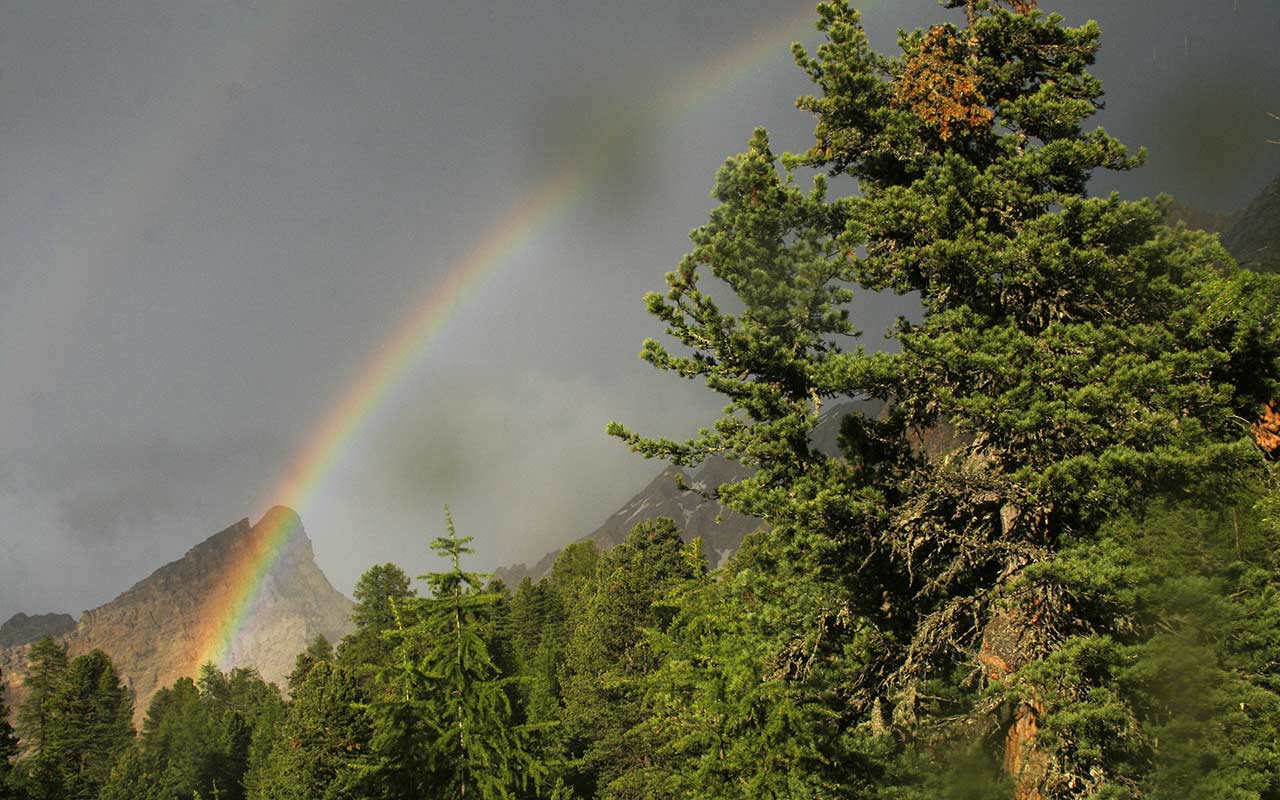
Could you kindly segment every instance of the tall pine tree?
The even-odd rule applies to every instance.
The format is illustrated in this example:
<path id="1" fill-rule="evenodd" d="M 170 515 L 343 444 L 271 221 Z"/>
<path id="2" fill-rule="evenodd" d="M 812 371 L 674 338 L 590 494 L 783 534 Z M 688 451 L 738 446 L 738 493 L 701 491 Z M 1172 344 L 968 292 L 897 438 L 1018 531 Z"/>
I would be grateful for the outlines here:
<path id="1" fill-rule="evenodd" d="M 1103 745 L 1144 720 L 1142 704 L 1123 698 L 1084 733 L 1066 723 L 1089 712 L 1103 686 L 1074 654 L 1097 651 L 1099 633 L 1124 629 L 1113 609 L 1084 607 L 1074 598 L 1083 577 L 1052 569 L 1068 547 L 1097 541 L 1107 523 L 1175 499 L 1212 507 L 1258 476 L 1263 458 L 1248 429 L 1280 389 L 1276 280 L 1238 270 L 1213 236 L 1164 225 L 1162 203 L 1088 196 L 1089 177 L 1098 169 L 1129 169 L 1141 162 L 1104 131 L 1083 124 L 1099 108 L 1102 86 L 1088 72 L 1101 42 L 1096 23 L 1073 28 L 1023 2 L 1011 10 L 988 0 L 949 0 L 966 11 L 966 23 L 903 34 L 897 58 L 872 52 L 857 14 L 841 1 L 819 5 L 819 28 L 827 37 L 814 56 L 796 46 L 796 59 L 822 92 L 798 103 L 817 118 L 814 146 L 779 163 L 763 130 L 717 174 L 712 220 L 692 234 L 694 249 L 647 303 L 687 353 L 646 341 L 642 356 L 657 367 L 704 380 L 730 401 L 725 416 L 689 443 L 643 438 L 613 424 L 610 430 L 646 455 L 692 464 L 719 453 L 757 469 L 753 477 L 721 490 L 728 505 L 766 520 L 789 562 L 843 586 L 842 608 L 821 611 L 831 647 L 860 666 L 831 699 L 848 724 L 894 733 L 925 757 L 974 738 L 989 743 L 1020 799 L 1135 792 L 1126 761 L 1134 754 Z M 853 288 L 919 298 L 919 312 L 890 330 L 896 353 L 846 347 L 855 331 L 845 309 Z M 827 458 L 810 443 L 824 401 L 844 397 L 877 399 L 891 409 L 881 417 L 852 412 L 842 419 L 841 458 Z M 814 168 L 856 184 L 856 193 L 829 201 L 826 176 L 802 193 L 788 169 Z M 728 313 L 699 282 L 707 270 L 731 289 L 740 312 Z M 1084 678 L 1065 682 L 1053 677 L 1065 661 Z M 944 426 L 956 430 L 953 447 L 936 447 Z M 795 651 L 797 671 L 814 654 Z"/>
<path id="2" fill-rule="evenodd" d="M 60 786 L 58 796 L 67 800 L 96 800 L 117 761 L 132 746 L 134 735 L 132 720 L 133 706 L 131 693 L 121 682 L 108 656 L 99 649 L 71 660 L 65 676 L 52 697 L 50 717 L 45 730 L 40 758 L 48 763 L 58 777 Z"/>
<path id="3" fill-rule="evenodd" d="M 424 575 L 432 596 L 411 601 L 401 613 L 400 641 L 391 667 L 385 670 L 379 698 L 371 707 L 376 725 L 373 745 L 376 764 L 371 774 L 374 784 L 389 795 L 434 798 L 476 797 L 486 800 L 515 797 L 541 775 L 530 753 L 527 730 L 514 725 L 507 687 L 511 679 L 503 676 L 494 662 L 482 633 L 492 630 L 491 614 L 502 596 L 483 590 L 483 575 L 462 570 L 461 558 L 472 551 L 467 545 L 473 537 L 457 537 L 451 515 L 446 508 L 447 536 L 434 539 L 430 548 L 450 561 L 451 569 Z"/>

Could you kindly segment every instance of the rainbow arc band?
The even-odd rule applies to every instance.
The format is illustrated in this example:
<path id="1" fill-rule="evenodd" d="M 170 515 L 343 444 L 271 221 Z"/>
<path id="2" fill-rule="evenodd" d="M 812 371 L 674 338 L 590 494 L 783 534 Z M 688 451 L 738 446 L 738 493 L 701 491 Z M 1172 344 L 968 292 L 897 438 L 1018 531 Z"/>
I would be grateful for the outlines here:
<path id="1" fill-rule="evenodd" d="M 277 505 L 304 510 L 341 457 L 352 449 L 360 434 L 409 371 L 425 359 L 444 328 L 460 308 L 531 239 L 554 224 L 584 196 L 606 161 L 603 152 L 577 156 L 574 166 L 556 175 L 510 210 L 492 229 L 493 233 L 453 267 L 428 292 L 421 303 L 377 350 L 377 355 L 331 409 L 270 496 Z M 190 674 L 207 662 L 226 669 L 238 636 L 251 623 L 252 612 L 263 583 L 293 535 L 302 529 L 295 515 L 272 509 L 254 529 L 253 540 L 229 569 L 221 591 L 209 603 L 207 627 L 196 634 Z M 666 108 L 669 122 L 701 107 L 706 99 L 729 84 L 746 76 L 764 61 L 786 51 L 790 41 L 812 30 L 814 11 L 806 6 L 805 11 L 762 29 L 665 93 L 658 107 Z"/>

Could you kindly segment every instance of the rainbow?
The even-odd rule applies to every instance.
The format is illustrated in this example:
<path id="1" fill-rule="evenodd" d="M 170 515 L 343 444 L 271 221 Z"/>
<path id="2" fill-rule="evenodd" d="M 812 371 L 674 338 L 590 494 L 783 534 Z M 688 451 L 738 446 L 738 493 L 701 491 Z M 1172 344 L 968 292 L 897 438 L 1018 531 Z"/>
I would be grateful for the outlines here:
<path id="1" fill-rule="evenodd" d="M 584 196 L 604 162 L 602 151 L 577 155 L 574 163 L 508 211 L 485 241 L 449 269 L 445 277 L 432 286 L 422 301 L 376 352 L 369 364 L 333 406 L 270 496 L 276 504 L 304 509 L 343 455 L 351 449 L 361 433 L 406 374 L 423 360 L 457 310 L 541 231 L 552 225 Z M 196 634 L 192 671 L 207 663 L 228 667 L 236 640 L 250 623 L 254 604 L 264 581 L 290 540 L 300 529 L 295 515 L 273 508 L 254 529 L 248 545 L 228 569 L 221 593 L 209 602 L 206 627 Z M 786 42 L 811 30 L 813 13 L 807 5 L 804 12 L 758 30 L 738 47 L 707 63 L 694 75 L 662 95 L 659 105 L 671 121 L 702 105 L 715 91 L 746 75 L 765 60 L 776 55 Z"/>

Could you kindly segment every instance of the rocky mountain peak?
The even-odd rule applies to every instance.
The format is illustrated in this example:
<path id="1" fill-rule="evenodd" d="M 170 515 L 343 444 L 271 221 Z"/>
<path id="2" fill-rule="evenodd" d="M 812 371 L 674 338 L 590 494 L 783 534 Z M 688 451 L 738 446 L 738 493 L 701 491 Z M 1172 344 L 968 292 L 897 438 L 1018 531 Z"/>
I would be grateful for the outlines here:
<path id="1" fill-rule="evenodd" d="M 269 510 L 254 526 L 245 518 L 194 546 L 181 558 L 163 566 L 107 604 L 85 612 L 76 627 L 62 636 L 73 656 L 99 648 L 106 652 L 135 694 L 135 715 L 142 717 L 153 692 L 199 670 L 210 633 L 229 623 L 228 599 L 251 588 L 252 604 L 247 614 L 233 626 L 230 655 L 223 667 L 255 666 L 266 680 L 282 684 L 297 656 L 318 634 L 335 642 L 350 630 L 351 601 L 335 590 L 315 563 L 312 544 L 296 512 L 280 505 Z M 19 684 L 25 660 L 25 645 L 0 654 L 0 666 L 12 688 Z M 258 581 L 256 566 L 261 559 L 270 559 L 270 566 Z"/>

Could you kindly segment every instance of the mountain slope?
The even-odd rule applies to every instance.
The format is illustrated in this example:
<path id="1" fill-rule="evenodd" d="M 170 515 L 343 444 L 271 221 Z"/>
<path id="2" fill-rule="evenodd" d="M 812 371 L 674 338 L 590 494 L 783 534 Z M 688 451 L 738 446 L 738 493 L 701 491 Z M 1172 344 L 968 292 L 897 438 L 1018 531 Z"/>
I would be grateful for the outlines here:
<path id="1" fill-rule="evenodd" d="M 675 521 L 686 542 L 700 536 L 712 567 L 722 565 L 739 546 L 745 536 L 764 525 L 761 521 L 726 508 L 715 501 L 715 492 L 723 484 L 743 479 L 751 473 L 748 469 L 720 458 L 712 458 L 690 471 L 673 468 L 665 469 L 592 533 L 577 541 L 592 540 L 601 551 L 621 543 L 634 526 L 644 521 L 661 517 L 670 517 Z M 840 419 L 848 412 L 857 410 L 874 415 L 880 412 L 881 404 L 868 402 L 838 404 L 829 409 L 813 433 L 813 444 L 824 452 L 836 454 Z M 532 565 L 518 564 L 497 570 L 494 574 L 514 590 L 525 577 L 538 581 L 550 571 L 561 550 L 554 550 Z"/>
<path id="2" fill-rule="evenodd" d="M 1223 243 L 1241 265 L 1261 271 L 1280 271 L 1280 176 L 1277 176 L 1245 210 L 1240 217 L 1222 237 Z"/>
<path id="3" fill-rule="evenodd" d="M 295 658 L 318 633 L 335 642 L 350 630 L 351 601 L 334 589 L 314 561 L 313 547 L 294 511 L 279 507 L 272 509 L 254 526 L 246 518 L 195 546 L 180 559 L 163 566 L 107 604 L 83 613 L 76 628 L 62 637 L 72 657 L 99 648 L 107 653 L 135 696 L 135 716 L 144 714 L 152 693 L 182 677 L 197 673 L 209 632 L 225 621 L 228 587 L 229 576 L 239 574 L 261 549 L 264 538 L 286 525 L 290 531 L 278 556 L 263 576 L 253 605 L 234 631 L 227 666 L 255 666 L 266 680 L 281 684 L 293 667 Z M 12 690 L 19 685 L 27 644 L 0 653 L 0 665 Z"/>

